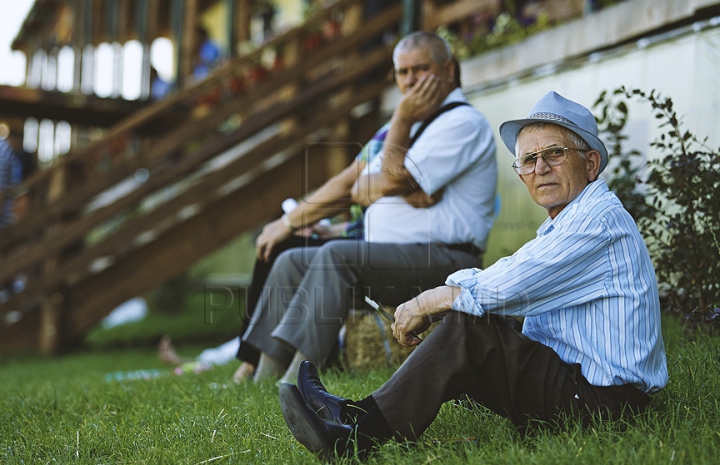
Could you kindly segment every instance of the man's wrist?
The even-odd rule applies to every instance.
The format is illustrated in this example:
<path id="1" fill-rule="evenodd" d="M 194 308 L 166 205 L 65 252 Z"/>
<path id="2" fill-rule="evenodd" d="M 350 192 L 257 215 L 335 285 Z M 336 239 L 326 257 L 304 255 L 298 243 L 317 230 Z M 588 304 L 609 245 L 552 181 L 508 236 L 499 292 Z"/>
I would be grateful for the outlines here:
<path id="1" fill-rule="evenodd" d="M 460 292 L 458 287 L 444 285 L 436 288 L 432 289 L 433 307 L 440 313 L 451 310 L 455 299 Z"/>
<path id="2" fill-rule="evenodd" d="M 393 116 L 394 122 L 399 126 L 408 130 L 408 134 L 413 124 L 419 121 L 415 119 L 410 115 L 404 115 L 400 107 L 396 111 Z"/>
<path id="3" fill-rule="evenodd" d="M 295 227 L 290 220 L 287 213 L 286 213 L 281 216 L 281 220 L 282 222 L 288 230 L 289 232 L 293 233 L 299 229 L 299 227 Z"/>

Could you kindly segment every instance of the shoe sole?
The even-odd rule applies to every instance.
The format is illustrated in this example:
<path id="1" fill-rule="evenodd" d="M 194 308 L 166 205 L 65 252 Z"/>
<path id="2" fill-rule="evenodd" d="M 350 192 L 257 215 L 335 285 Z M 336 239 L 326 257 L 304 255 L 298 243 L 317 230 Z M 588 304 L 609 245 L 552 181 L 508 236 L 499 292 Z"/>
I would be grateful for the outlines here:
<path id="1" fill-rule="evenodd" d="M 330 444 L 315 432 L 323 427 L 316 422 L 323 421 L 312 416 L 318 417 L 305 403 L 299 391 L 295 385 L 287 383 L 280 386 L 279 391 L 281 410 L 288 427 L 296 439 L 313 454 L 331 457 L 334 451 L 334 444 Z"/>

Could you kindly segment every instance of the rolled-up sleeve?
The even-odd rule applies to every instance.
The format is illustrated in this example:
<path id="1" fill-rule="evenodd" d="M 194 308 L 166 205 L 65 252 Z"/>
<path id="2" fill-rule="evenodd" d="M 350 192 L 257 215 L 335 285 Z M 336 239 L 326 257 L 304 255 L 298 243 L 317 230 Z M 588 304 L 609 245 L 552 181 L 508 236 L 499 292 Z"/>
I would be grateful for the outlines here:
<path id="1" fill-rule="evenodd" d="M 532 240 L 511 256 L 500 260 L 485 270 L 473 269 L 461 270 L 449 276 L 446 281 L 447 285 L 460 287 L 461 291 L 453 303 L 453 309 L 475 315 L 481 315 L 487 312 L 512 316 L 533 316 L 557 309 L 579 305 L 603 296 L 605 289 L 604 281 L 608 272 L 606 255 L 609 236 L 598 223 L 590 221 L 580 223 L 578 230 L 556 230 Z"/>
<path id="2" fill-rule="evenodd" d="M 408 152 L 405 159 L 405 167 L 426 194 L 432 195 L 444 187 L 478 161 L 478 157 L 487 152 L 494 151 L 494 144 L 492 131 L 484 131 L 484 119 L 480 118 L 475 110 L 469 107 L 465 108 L 460 107 L 441 116 L 443 124 L 431 124 Z"/>

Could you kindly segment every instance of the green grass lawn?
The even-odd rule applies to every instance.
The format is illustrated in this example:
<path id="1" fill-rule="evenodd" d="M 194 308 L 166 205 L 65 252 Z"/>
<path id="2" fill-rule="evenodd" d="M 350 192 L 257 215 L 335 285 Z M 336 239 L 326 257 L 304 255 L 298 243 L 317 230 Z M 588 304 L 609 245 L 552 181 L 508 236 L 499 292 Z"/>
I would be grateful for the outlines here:
<path id="1" fill-rule="evenodd" d="M 167 375 L 147 380 L 106 381 L 107 373 L 143 369 L 170 370 L 160 364 L 153 349 L 145 348 L 116 350 L 95 349 L 52 360 L 37 358 L 5 359 L 0 366 L 0 463 L 71 463 L 134 464 L 317 463 L 317 459 L 294 440 L 284 423 L 277 399 L 277 389 L 273 382 L 238 386 L 229 381 L 236 365 L 221 367 L 196 375 Z M 697 337 L 693 342 L 683 338 L 676 322 L 668 320 L 664 327 L 671 381 L 668 387 L 654 398 L 651 411 L 632 426 L 614 423 L 583 430 L 573 423 L 557 433 L 544 432 L 530 437 L 520 437 L 509 422 L 481 409 L 469 410 L 461 406 L 447 404 L 418 445 L 385 444 L 369 463 L 529 463 L 546 464 L 610 463 L 614 464 L 720 463 L 720 338 Z M 378 387 L 393 371 L 387 367 L 360 373 L 330 371 L 322 376 L 330 390 L 351 397 L 364 397 Z M 185 354 L 197 353 L 199 346 L 185 349 Z"/>

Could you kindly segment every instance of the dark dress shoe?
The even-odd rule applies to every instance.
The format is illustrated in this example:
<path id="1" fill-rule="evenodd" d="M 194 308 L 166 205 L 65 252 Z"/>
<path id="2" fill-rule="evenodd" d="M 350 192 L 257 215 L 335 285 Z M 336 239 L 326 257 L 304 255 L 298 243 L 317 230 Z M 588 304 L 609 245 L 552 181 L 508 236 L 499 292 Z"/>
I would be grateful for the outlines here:
<path id="1" fill-rule="evenodd" d="M 306 360 L 301 362 L 298 372 L 298 377 L 297 386 L 306 404 L 315 411 L 320 418 L 336 423 L 347 424 L 353 422 L 351 418 L 347 418 L 343 413 L 343 407 L 347 407 L 350 403 L 347 399 L 339 397 L 329 393 L 319 378 L 316 366 L 311 362 Z"/>
<path id="2" fill-rule="evenodd" d="M 342 457 L 353 453 L 354 443 L 352 439 L 355 431 L 351 426 L 328 422 L 319 417 L 305 402 L 296 386 L 288 383 L 282 383 L 279 389 L 280 403 L 282 412 L 289 429 L 297 440 L 311 452 L 327 460 L 331 460 L 337 456 Z"/>

